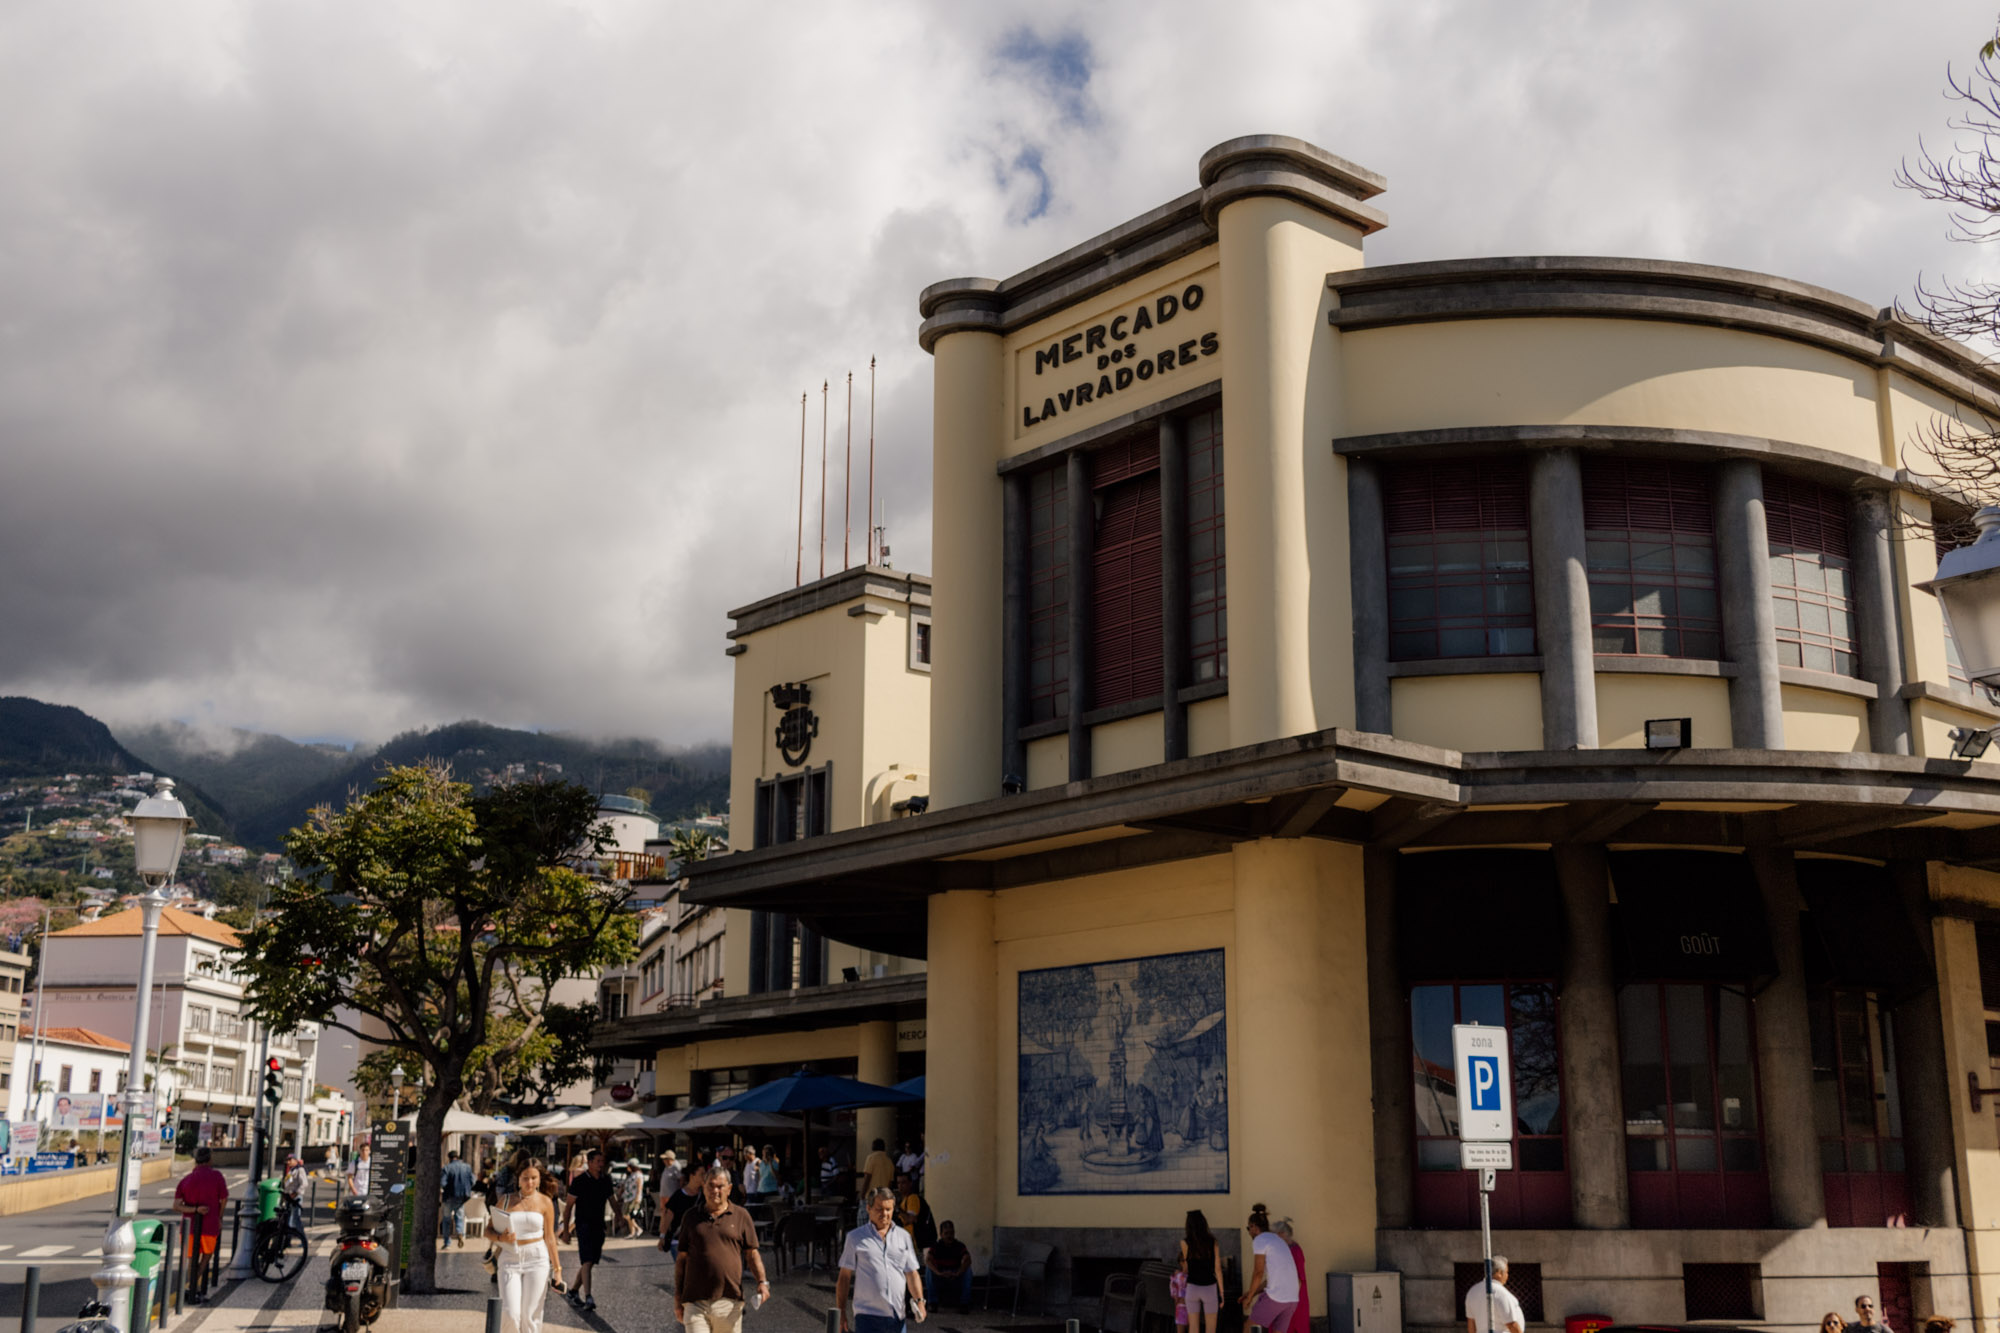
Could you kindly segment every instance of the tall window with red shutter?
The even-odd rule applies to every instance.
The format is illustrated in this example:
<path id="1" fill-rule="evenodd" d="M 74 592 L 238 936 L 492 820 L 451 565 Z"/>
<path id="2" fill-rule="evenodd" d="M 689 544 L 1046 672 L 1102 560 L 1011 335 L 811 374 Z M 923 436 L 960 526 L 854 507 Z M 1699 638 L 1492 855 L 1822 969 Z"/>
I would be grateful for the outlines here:
<path id="1" fill-rule="evenodd" d="M 1662 461 L 1593 458 L 1583 464 L 1583 491 L 1587 570 L 1595 652 L 1599 654 L 1715 659 L 1721 656 L 1722 639 L 1715 559 L 1713 495 L 1707 468 Z"/>
<path id="2" fill-rule="evenodd" d="M 1847 507 L 1844 496 L 1830 488 L 1765 471 L 1762 478 L 1769 549 L 1775 633 L 1780 664 L 1849 676 L 1860 672 L 1855 643 L 1852 572 Z"/>
<path id="3" fill-rule="evenodd" d="M 1090 664 L 1089 706 L 1096 709 L 1159 695 L 1162 684 L 1162 579 L 1159 451 L 1157 433 L 1148 432 L 1099 449 L 1090 460 L 1095 517 L 1091 598 L 1093 637 Z"/>
<path id="4" fill-rule="evenodd" d="M 1532 577 L 1528 530 L 1526 465 L 1517 458 L 1413 464 L 1391 467 L 1384 474 L 1384 514 L 1389 573 L 1390 658 L 1397 661 L 1532 654 L 1535 650 Z"/>

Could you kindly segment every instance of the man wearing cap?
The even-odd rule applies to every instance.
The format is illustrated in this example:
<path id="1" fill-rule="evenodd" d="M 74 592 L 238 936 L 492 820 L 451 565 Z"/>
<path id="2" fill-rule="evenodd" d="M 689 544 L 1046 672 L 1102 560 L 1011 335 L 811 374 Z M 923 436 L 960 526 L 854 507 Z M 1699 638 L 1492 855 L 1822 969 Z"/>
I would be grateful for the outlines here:
<path id="1" fill-rule="evenodd" d="M 302 1211 L 304 1194 L 307 1184 L 307 1174 L 301 1157 L 294 1151 L 288 1155 L 285 1172 L 281 1184 L 281 1192 L 287 1213 L 287 1221 L 302 1226 L 303 1215 Z"/>
<path id="2" fill-rule="evenodd" d="M 213 1277 L 224 1210 L 228 1202 L 228 1186 L 223 1174 L 212 1166 L 212 1150 L 205 1146 L 196 1149 L 196 1167 L 175 1187 L 175 1211 L 196 1220 L 189 1233 L 189 1302 L 199 1305 L 205 1300 Z"/>

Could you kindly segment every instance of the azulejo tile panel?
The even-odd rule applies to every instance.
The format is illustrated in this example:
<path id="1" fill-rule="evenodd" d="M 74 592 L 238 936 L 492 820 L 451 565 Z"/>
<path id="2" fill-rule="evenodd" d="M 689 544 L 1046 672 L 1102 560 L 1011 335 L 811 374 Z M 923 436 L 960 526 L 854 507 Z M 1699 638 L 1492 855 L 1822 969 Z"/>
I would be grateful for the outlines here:
<path id="1" fill-rule="evenodd" d="M 1225 1193 L 1229 1191 L 1227 1037 L 1224 951 L 1220 948 L 1020 972 L 1018 977 L 1019 1151 L 1018 1192 L 1023 1195 L 1158 1193 Z"/>

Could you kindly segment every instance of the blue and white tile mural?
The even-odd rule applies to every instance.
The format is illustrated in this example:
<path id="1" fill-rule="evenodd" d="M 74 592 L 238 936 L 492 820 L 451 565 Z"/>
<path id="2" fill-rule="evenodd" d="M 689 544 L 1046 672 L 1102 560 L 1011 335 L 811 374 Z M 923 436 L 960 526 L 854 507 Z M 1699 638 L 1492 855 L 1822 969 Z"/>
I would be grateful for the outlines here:
<path id="1" fill-rule="evenodd" d="M 1019 973 L 1019 1194 L 1026 1195 L 1121 1193 L 1225 1193 L 1229 1190 L 1227 1049 L 1224 954 L 1220 948 Z"/>

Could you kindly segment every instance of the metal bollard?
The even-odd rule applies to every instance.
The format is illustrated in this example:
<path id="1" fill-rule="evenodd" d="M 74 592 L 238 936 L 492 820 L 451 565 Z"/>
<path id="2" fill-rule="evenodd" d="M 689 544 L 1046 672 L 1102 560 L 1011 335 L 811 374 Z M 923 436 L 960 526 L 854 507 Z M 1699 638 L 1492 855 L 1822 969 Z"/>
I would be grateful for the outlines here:
<path id="1" fill-rule="evenodd" d="M 1065 1329 L 1066 1333 L 1080 1333 L 1080 1320 L 1072 1318 L 1065 1321 Z"/>
<path id="2" fill-rule="evenodd" d="M 501 1298 L 497 1295 L 490 1295 L 487 1299 L 485 1333 L 500 1333 L 502 1322 L 502 1309 Z"/>
<path id="3" fill-rule="evenodd" d="M 825 1314 L 825 1328 L 824 1333 L 840 1333 L 841 1316 L 838 1307 L 828 1309 Z"/>
<path id="4" fill-rule="evenodd" d="M 20 1322 L 20 1333 L 35 1333 L 41 1284 L 41 1270 L 39 1266 L 28 1266 L 25 1271 L 25 1280 L 22 1311 Z"/>

